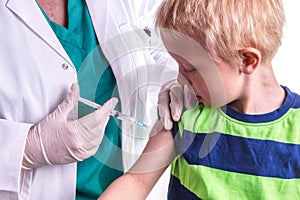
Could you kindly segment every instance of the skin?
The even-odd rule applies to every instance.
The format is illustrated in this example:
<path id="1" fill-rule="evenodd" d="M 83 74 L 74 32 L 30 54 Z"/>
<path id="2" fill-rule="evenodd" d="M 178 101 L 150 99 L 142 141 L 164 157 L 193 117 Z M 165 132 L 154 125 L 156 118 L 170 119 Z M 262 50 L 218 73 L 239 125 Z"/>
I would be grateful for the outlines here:
<path id="1" fill-rule="evenodd" d="M 52 21 L 65 27 L 69 26 L 68 25 L 68 13 L 67 8 L 68 10 L 67 3 L 68 5 L 68 0 L 37 0 L 38 3 L 45 12 L 50 19 Z"/>
<path id="2" fill-rule="evenodd" d="M 245 48 L 240 53 L 240 58 L 241 64 L 231 65 L 223 61 L 219 61 L 214 63 L 219 74 L 213 72 L 209 72 L 203 67 L 199 67 L 197 68 L 183 60 L 177 56 L 173 55 L 179 64 L 179 69 L 180 73 L 191 85 L 194 91 L 198 101 L 203 102 L 208 107 L 219 107 L 227 104 L 237 111 L 248 114 L 261 114 L 270 112 L 275 110 L 281 106 L 285 97 L 285 93 L 282 87 L 277 83 L 270 63 L 264 64 L 261 63 L 261 55 L 255 48 Z M 218 77 L 221 81 L 216 81 L 213 76 Z M 201 66 L 201 61 L 199 61 L 199 66 Z"/>
<path id="3" fill-rule="evenodd" d="M 193 89 L 198 101 L 202 102 L 209 107 L 218 107 L 227 104 L 237 111 L 248 114 L 261 114 L 270 112 L 279 108 L 282 104 L 285 98 L 285 91 L 277 82 L 272 69 L 271 62 L 267 62 L 261 63 L 261 53 L 255 48 L 248 47 L 239 51 L 239 56 L 234 63 L 237 64 L 230 64 L 221 60 L 213 62 L 205 62 L 197 56 L 191 57 L 185 59 L 177 54 L 170 52 L 171 56 L 178 62 L 180 75 L 181 79 L 190 84 Z M 99 200 L 110 199 L 108 200 L 121 199 L 125 196 L 129 199 L 145 199 L 157 181 L 174 157 L 174 149 L 171 132 L 164 129 L 160 129 L 158 123 L 149 142 L 140 158 L 130 171 L 112 183 L 99 198 Z M 190 52 L 189 55 L 194 55 Z"/>

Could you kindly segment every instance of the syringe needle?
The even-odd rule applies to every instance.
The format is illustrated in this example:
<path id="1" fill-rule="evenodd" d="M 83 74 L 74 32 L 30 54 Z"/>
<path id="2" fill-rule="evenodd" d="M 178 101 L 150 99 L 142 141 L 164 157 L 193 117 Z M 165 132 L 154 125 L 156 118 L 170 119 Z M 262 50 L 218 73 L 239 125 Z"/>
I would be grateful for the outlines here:
<path id="1" fill-rule="evenodd" d="M 117 119 L 124 121 L 126 121 L 130 122 L 130 123 L 138 126 L 147 128 L 148 126 L 145 124 L 141 122 L 136 121 L 135 119 L 118 111 L 113 110 L 111 113 L 111 117 L 112 116 Z M 81 97 L 79 97 L 79 101 L 87 105 L 96 109 L 97 109 L 101 107 L 102 106 L 94 102 L 87 99 L 85 99 Z"/>

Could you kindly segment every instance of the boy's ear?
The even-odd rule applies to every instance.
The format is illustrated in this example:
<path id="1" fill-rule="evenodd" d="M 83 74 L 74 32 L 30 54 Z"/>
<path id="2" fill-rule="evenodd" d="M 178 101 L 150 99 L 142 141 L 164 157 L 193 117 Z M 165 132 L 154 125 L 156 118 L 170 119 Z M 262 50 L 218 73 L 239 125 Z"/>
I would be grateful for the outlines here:
<path id="1" fill-rule="evenodd" d="M 239 55 L 242 60 L 242 63 L 240 67 L 240 72 L 246 74 L 252 74 L 260 64 L 261 60 L 261 55 L 260 51 L 254 48 L 250 47 L 246 47 L 246 48 L 239 50 Z"/>

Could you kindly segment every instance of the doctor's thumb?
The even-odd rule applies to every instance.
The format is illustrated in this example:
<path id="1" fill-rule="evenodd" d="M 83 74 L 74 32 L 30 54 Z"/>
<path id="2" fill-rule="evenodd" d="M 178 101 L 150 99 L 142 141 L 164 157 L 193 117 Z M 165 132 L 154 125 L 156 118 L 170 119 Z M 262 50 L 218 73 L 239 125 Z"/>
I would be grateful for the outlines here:
<path id="1" fill-rule="evenodd" d="M 114 109 L 118 102 L 118 99 L 114 97 L 112 98 L 106 102 L 105 102 L 103 106 L 102 106 L 95 112 L 96 116 L 98 122 L 105 120 L 106 117 L 108 120 L 108 117 L 111 113 L 113 109 Z"/>

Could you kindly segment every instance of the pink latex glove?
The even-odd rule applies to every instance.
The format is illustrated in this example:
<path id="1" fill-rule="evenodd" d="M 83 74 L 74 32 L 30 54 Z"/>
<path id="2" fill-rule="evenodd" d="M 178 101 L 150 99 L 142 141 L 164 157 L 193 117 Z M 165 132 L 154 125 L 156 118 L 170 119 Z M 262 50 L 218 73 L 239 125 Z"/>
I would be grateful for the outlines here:
<path id="1" fill-rule="evenodd" d="M 171 130 L 173 125 L 173 121 L 178 121 L 180 118 L 184 110 L 187 109 L 191 108 L 195 106 L 196 100 L 194 93 L 191 87 L 186 84 L 181 84 L 179 83 L 175 80 L 173 80 L 164 85 L 161 90 L 159 94 L 158 103 L 158 112 L 160 119 L 163 123 L 165 129 L 167 130 Z"/>
<path id="2" fill-rule="evenodd" d="M 68 117 L 77 104 L 79 96 L 79 88 L 77 83 L 72 85 L 71 89 L 64 101 L 60 104 L 56 110 L 55 110 L 39 123 L 31 127 L 28 134 L 25 149 L 23 160 L 23 168 L 28 169 L 41 166 L 48 165 L 65 164 L 83 160 L 95 154 L 102 140 L 107 123 L 111 112 L 114 108 L 118 101 L 115 97 L 108 101 L 99 109 L 77 120 L 68 120 Z"/>

